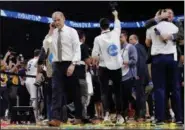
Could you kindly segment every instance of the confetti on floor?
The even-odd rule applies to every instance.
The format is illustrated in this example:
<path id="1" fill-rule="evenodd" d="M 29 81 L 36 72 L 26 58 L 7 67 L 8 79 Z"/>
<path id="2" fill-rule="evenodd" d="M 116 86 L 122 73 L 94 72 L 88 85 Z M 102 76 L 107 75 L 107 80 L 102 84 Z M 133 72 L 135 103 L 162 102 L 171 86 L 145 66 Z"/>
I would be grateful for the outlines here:
<path id="1" fill-rule="evenodd" d="M 57 130 L 68 129 L 66 130 L 75 129 L 128 129 L 126 130 L 131 129 L 150 129 L 148 130 L 161 129 L 159 130 L 166 129 L 182 130 L 185 128 L 181 125 L 177 125 L 173 123 L 156 126 L 156 125 L 149 123 L 130 123 L 128 124 L 124 124 L 120 126 L 119 124 L 119 126 L 111 124 L 111 125 L 100 124 L 96 125 L 91 124 L 79 125 L 73 125 L 69 124 L 63 125 L 59 127 L 51 127 L 40 125 L 5 125 L 3 126 L 2 124 L 1 129 L 3 130 L 10 129 L 23 130 L 27 129 L 28 130 L 50 130 Z"/>

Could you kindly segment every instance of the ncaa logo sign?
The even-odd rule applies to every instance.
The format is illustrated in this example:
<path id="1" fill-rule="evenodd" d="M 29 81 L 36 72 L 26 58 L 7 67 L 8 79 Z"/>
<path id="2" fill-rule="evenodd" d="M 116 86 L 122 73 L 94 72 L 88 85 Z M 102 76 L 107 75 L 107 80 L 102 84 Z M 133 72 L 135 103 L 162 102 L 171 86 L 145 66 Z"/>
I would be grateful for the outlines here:
<path id="1" fill-rule="evenodd" d="M 48 57 L 49 62 L 51 65 L 53 58 L 53 54 L 51 53 Z"/>
<path id="2" fill-rule="evenodd" d="M 112 44 L 108 47 L 107 51 L 110 56 L 117 56 L 118 52 L 118 47 L 114 44 Z"/>

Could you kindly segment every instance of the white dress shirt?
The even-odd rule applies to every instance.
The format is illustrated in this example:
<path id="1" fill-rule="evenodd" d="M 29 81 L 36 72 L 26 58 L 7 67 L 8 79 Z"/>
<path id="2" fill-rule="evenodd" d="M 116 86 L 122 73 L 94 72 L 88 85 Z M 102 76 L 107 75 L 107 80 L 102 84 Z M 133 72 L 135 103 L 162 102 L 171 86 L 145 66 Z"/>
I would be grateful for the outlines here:
<path id="1" fill-rule="evenodd" d="M 119 20 L 115 20 L 114 27 L 114 28 L 111 32 L 110 30 L 102 31 L 102 33 L 94 39 L 94 44 L 92 52 L 92 57 L 98 56 L 100 57 L 99 66 L 102 67 L 106 67 L 111 70 L 115 70 L 121 68 L 122 64 L 121 52 L 120 47 L 120 41 L 121 25 Z"/>
<path id="2" fill-rule="evenodd" d="M 75 29 L 68 26 L 64 25 L 64 27 L 62 28 L 60 33 L 61 37 L 61 42 L 62 46 L 60 50 L 61 50 L 62 60 L 63 61 L 69 61 L 76 62 L 81 60 L 81 56 L 80 43 L 78 34 L 76 30 Z M 58 49 L 57 44 L 58 36 L 59 32 L 58 34 L 58 28 L 54 29 L 52 36 L 53 53 L 53 62 L 55 62 L 59 61 L 58 58 Z"/>
<path id="3" fill-rule="evenodd" d="M 160 34 L 164 34 L 163 30 L 164 31 L 165 31 L 164 28 L 171 28 L 169 27 L 174 25 L 165 24 L 162 22 L 160 22 L 159 25 L 152 26 L 151 28 L 147 29 L 146 36 L 146 38 L 152 40 L 151 53 L 151 55 L 155 56 L 153 55 L 164 54 L 174 54 L 174 60 L 177 61 L 177 52 L 176 45 L 172 40 L 168 40 L 167 43 L 165 43 L 161 40 L 159 36 L 155 34 L 154 28 L 156 28 L 162 33 Z M 162 25 L 163 27 L 160 26 Z M 177 29 L 176 31 L 178 31 Z"/>
<path id="4" fill-rule="evenodd" d="M 130 45 L 131 44 L 127 44 L 125 48 L 121 49 L 121 55 L 124 62 L 129 62 L 129 54 L 128 51 L 129 53 L 128 49 Z M 123 64 L 122 67 L 122 76 L 125 76 L 129 71 L 129 67 Z"/>

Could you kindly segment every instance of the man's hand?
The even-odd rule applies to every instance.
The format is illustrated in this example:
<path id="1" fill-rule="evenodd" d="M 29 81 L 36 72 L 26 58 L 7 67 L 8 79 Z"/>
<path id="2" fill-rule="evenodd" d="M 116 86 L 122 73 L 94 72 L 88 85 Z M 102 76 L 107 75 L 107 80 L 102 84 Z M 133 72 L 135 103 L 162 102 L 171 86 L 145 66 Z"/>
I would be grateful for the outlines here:
<path id="1" fill-rule="evenodd" d="M 73 73 L 75 68 L 75 65 L 72 64 L 68 67 L 67 72 L 67 76 L 72 76 Z"/>
<path id="2" fill-rule="evenodd" d="M 7 57 L 11 55 L 11 52 L 9 50 L 6 54 Z"/>
<path id="3" fill-rule="evenodd" d="M 112 13 L 114 16 L 116 20 L 118 17 L 118 13 L 115 9 Z"/>
<path id="4" fill-rule="evenodd" d="M 136 76 L 136 80 L 139 80 L 141 78 L 138 76 Z"/>
<path id="5" fill-rule="evenodd" d="M 160 10 L 158 10 L 155 15 L 155 17 L 158 17 L 159 15 Z"/>
<path id="6" fill-rule="evenodd" d="M 99 62 L 99 57 L 93 57 L 92 60 L 92 65 L 94 66 L 98 66 Z"/>
<path id="7" fill-rule="evenodd" d="M 11 57 L 11 52 L 9 50 L 5 55 L 5 57 L 3 59 L 4 62 L 6 63 L 8 57 Z"/>
<path id="8" fill-rule="evenodd" d="M 50 30 L 54 30 L 55 28 L 55 23 L 53 21 L 52 24 L 51 22 L 49 26 Z"/>
<path id="9" fill-rule="evenodd" d="M 161 36 L 161 37 L 163 41 L 172 40 L 172 35 L 166 34 L 164 35 Z"/>
<path id="10" fill-rule="evenodd" d="M 182 83 L 182 87 L 184 87 L 184 80 Z"/>
<path id="11" fill-rule="evenodd" d="M 86 59 L 85 58 L 85 63 L 90 66 L 92 63 L 92 58 L 90 57 Z"/>
<path id="12" fill-rule="evenodd" d="M 41 73 L 43 70 L 43 66 L 42 65 L 38 65 L 37 68 L 37 73 Z"/>
<path id="13" fill-rule="evenodd" d="M 9 68 L 10 69 L 11 69 L 16 65 L 11 61 L 9 61 L 9 66 L 8 64 Z"/>
<path id="14" fill-rule="evenodd" d="M 184 45 L 184 40 L 180 40 L 179 43 L 180 45 Z"/>
<path id="15" fill-rule="evenodd" d="M 184 63 L 184 55 L 181 55 L 180 57 L 180 61 L 183 65 Z"/>
<path id="16" fill-rule="evenodd" d="M 50 23 L 49 28 L 49 33 L 47 34 L 52 35 L 53 34 L 53 30 L 56 28 L 53 27 L 53 23 Z"/>
<path id="17" fill-rule="evenodd" d="M 157 21 L 161 21 L 163 19 L 167 19 L 169 15 L 167 12 L 164 12 L 164 9 L 161 13 L 161 15 L 159 14 L 160 10 L 155 14 L 155 18 Z"/>
<path id="18" fill-rule="evenodd" d="M 124 65 L 128 67 L 128 65 L 129 65 L 127 61 L 124 61 L 123 64 Z"/>
<path id="19" fill-rule="evenodd" d="M 16 66 L 17 67 L 21 65 L 21 62 L 18 60 L 17 59 Z"/>
<path id="20" fill-rule="evenodd" d="M 118 16 L 118 12 L 115 10 L 112 12 L 114 16 Z"/>
<path id="21" fill-rule="evenodd" d="M 145 43 L 147 47 L 151 47 L 151 39 L 147 39 L 146 37 L 145 42 Z"/>

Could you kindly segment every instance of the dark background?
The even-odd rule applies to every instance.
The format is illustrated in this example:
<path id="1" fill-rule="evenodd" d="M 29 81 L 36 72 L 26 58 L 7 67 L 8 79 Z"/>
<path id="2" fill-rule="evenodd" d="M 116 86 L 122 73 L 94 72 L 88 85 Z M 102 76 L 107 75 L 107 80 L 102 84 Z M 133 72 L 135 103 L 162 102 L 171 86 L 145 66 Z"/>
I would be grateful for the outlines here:
<path id="1" fill-rule="evenodd" d="M 57 10 L 61 11 L 64 13 L 67 20 L 79 21 L 80 22 L 84 21 L 98 22 L 101 17 L 106 17 L 113 21 L 113 18 L 108 1 L 99 2 L 97 1 L 84 2 L 70 1 L 67 2 L 63 1 L 57 1 L 53 2 L 47 1 L 13 1 L 15 2 L 8 1 L 4 2 L 0 0 L 0 9 L 15 11 L 44 16 L 51 16 L 52 13 Z M 48 31 L 50 25 L 36 22 L 0 17 L 0 25 L 1 33 L 0 31 L 1 39 L 0 43 L 1 45 L 1 51 L 0 53 L 4 54 L 7 50 L 8 46 L 13 46 L 18 53 L 22 53 L 26 58 L 31 58 L 33 55 L 33 50 L 37 48 L 41 48 L 43 40 Z M 121 21 L 133 21 L 146 20 L 154 16 L 157 10 L 163 8 L 172 8 L 176 15 L 180 15 L 184 14 L 184 1 L 141 1 L 119 1 L 118 4 L 119 17 Z M 83 29 L 86 33 L 87 39 L 86 43 L 92 48 L 93 41 L 95 36 L 99 35 L 101 29 Z M 126 29 L 130 35 L 131 34 L 134 33 L 138 35 L 141 43 L 144 43 L 145 37 L 145 29 L 143 28 L 135 29 Z"/>

